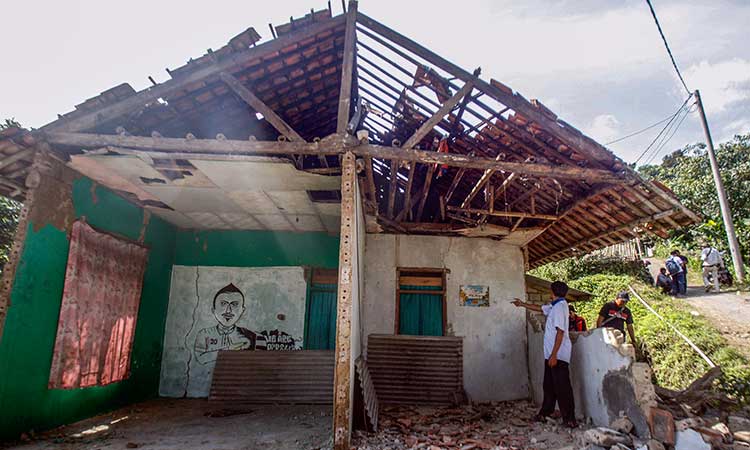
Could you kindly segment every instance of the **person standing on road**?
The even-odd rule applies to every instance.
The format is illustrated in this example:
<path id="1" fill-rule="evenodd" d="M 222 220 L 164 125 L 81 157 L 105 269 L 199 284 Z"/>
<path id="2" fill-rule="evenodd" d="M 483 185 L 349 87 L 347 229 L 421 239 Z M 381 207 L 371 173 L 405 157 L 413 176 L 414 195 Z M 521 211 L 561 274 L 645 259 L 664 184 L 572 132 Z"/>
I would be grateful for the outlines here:
<path id="1" fill-rule="evenodd" d="M 706 242 L 703 242 L 701 255 L 703 283 L 705 288 L 705 292 L 709 292 L 713 288 L 717 293 L 720 289 L 718 270 L 722 262 L 721 253 L 715 248 L 710 245 Z M 711 278 L 709 281 L 709 274 Z"/>
<path id="2" fill-rule="evenodd" d="M 686 291 L 686 272 L 683 266 L 685 266 L 678 250 L 673 250 L 670 257 L 666 260 L 665 264 L 667 271 L 672 278 L 673 281 L 672 286 L 672 295 L 676 296 L 685 295 Z"/>
<path id="3" fill-rule="evenodd" d="M 573 393 L 569 373 L 569 366 L 572 348 L 572 344 L 569 335 L 569 308 L 565 297 L 568 291 L 567 283 L 556 281 L 551 284 L 551 288 L 554 300 L 550 303 L 541 306 L 524 302 L 517 298 L 512 302 L 515 306 L 542 313 L 546 316 L 543 347 L 545 368 L 543 386 L 543 403 L 541 409 L 534 419 L 540 421 L 547 417 L 551 416 L 555 409 L 555 404 L 558 403 L 564 426 L 571 428 L 577 427 Z"/>

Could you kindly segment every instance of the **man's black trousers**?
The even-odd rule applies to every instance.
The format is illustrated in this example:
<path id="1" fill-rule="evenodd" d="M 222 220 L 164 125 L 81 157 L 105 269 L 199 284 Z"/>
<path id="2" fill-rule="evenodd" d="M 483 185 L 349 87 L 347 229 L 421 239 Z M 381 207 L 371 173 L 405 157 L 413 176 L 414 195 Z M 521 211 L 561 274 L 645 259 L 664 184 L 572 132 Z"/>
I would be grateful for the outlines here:
<path id="1" fill-rule="evenodd" d="M 566 423 L 575 421 L 575 410 L 573 393 L 569 373 L 569 363 L 558 360 L 555 367 L 549 367 L 547 359 L 544 363 L 545 368 L 543 386 L 543 403 L 539 415 L 542 416 L 549 416 L 554 412 L 556 403 L 558 404 L 563 421 Z"/>

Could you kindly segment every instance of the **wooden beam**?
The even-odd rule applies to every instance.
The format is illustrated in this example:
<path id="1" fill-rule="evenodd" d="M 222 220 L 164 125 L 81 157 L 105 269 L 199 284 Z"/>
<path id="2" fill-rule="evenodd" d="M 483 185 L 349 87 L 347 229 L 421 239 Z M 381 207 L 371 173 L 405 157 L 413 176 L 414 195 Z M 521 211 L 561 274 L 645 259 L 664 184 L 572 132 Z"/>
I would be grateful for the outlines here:
<path id="1" fill-rule="evenodd" d="M 355 63 L 356 45 L 356 24 L 358 15 L 357 10 L 358 6 L 356 1 L 350 0 L 346 17 L 346 22 L 344 46 L 343 52 L 342 73 L 340 87 L 337 121 L 337 133 L 342 134 L 347 132 L 347 127 L 350 117 L 352 82 Z"/>
<path id="2" fill-rule="evenodd" d="M 394 207 L 397 188 L 397 184 L 399 164 L 399 160 L 393 159 L 395 160 L 391 160 L 390 169 L 390 178 L 389 195 L 387 211 L 387 217 L 392 220 L 394 212 L 393 214 Z"/>
<path id="3" fill-rule="evenodd" d="M 247 104 L 253 108 L 257 112 L 263 115 L 264 119 L 270 123 L 277 131 L 286 137 L 291 141 L 302 142 L 306 141 L 300 135 L 279 116 L 252 92 L 241 83 L 237 78 L 226 72 L 220 72 L 219 76 L 224 83 Z"/>
<path id="4" fill-rule="evenodd" d="M 471 91 L 473 87 L 472 83 L 466 83 L 457 93 L 443 103 L 441 107 L 415 131 L 413 135 L 409 137 L 402 147 L 404 149 L 411 149 L 415 147 L 438 123 L 442 121 L 445 116 Z"/>
<path id="5" fill-rule="evenodd" d="M 428 167 L 426 178 L 423 187 L 421 196 L 422 196 L 415 219 L 418 221 L 421 220 L 427 198 L 428 198 L 433 177 L 436 166 L 433 164 Z"/>
<path id="6" fill-rule="evenodd" d="M 554 221 L 559 219 L 558 216 L 546 214 L 533 214 L 524 212 L 506 211 L 499 211 L 501 210 L 491 211 L 482 209 L 464 208 L 450 206 L 446 206 L 447 210 L 450 211 L 471 214 L 478 214 L 490 216 L 505 217 L 510 217 L 532 219 L 550 220 Z"/>
<path id="7" fill-rule="evenodd" d="M 374 180 L 373 167 L 373 162 L 371 157 L 364 157 L 365 165 L 365 169 L 367 182 L 368 186 L 368 190 L 370 194 L 370 199 L 373 203 L 377 204 L 377 195 L 376 188 Z"/>
<path id="8" fill-rule="evenodd" d="M 35 151 L 35 148 L 26 148 L 6 157 L 0 161 L 0 169 L 7 167 L 14 163 L 23 159 L 28 159 L 32 157 Z"/>
<path id="9" fill-rule="evenodd" d="M 500 161 L 468 155 L 439 153 L 432 151 L 412 150 L 369 144 L 362 144 L 357 141 L 334 135 L 325 138 L 318 142 L 245 141 L 235 140 L 194 139 L 130 136 L 78 133 L 44 133 L 45 140 L 53 145 L 93 149 L 111 146 L 138 150 L 188 153 L 270 155 L 277 154 L 282 155 L 305 154 L 315 155 L 324 154 L 339 154 L 349 150 L 360 156 L 390 160 L 397 159 L 404 161 L 444 165 L 467 168 L 500 170 L 539 177 L 547 177 L 561 179 L 585 180 L 591 183 L 624 183 L 631 182 L 620 174 L 604 170 L 534 163 L 523 163 Z"/>
<path id="10" fill-rule="evenodd" d="M 448 190 L 446 194 L 446 204 L 448 204 L 451 198 L 462 178 L 467 168 L 460 168 L 456 173 Z"/>
<path id="11" fill-rule="evenodd" d="M 274 52 L 280 51 L 295 43 L 311 38 L 321 33 L 341 25 L 346 21 L 346 15 L 340 15 L 330 20 L 319 22 L 275 39 L 241 51 L 232 53 L 219 59 L 216 63 L 198 67 L 189 74 L 168 80 L 158 85 L 143 90 L 134 95 L 112 104 L 72 119 L 63 118 L 54 121 L 42 127 L 39 131 L 80 131 L 94 128 L 99 124 L 111 121 L 138 110 L 160 98 L 166 98 L 190 85 L 218 75 L 222 71 L 228 71 L 246 62 Z"/>
<path id="12" fill-rule="evenodd" d="M 462 209 L 469 206 L 471 202 L 481 189 L 489 180 L 491 178 L 495 171 L 494 169 L 486 169 L 482 175 L 474 186 L 470 192 L 461 204 Z M 502 157 L 502 154 L 498 154 L 494 159 L 499 162 Z"/>
<path id="13" fill-rule="evenodd" d="M 352 374 L 352 315 L 353 301 L 359 301 L 353 297 L 354 287 L 354 279 L 353 272 L 356 266 L 357 244 L 356 188 L 356 180 L 355 157 L 351 152 L 347 152 L 342 159 L 341 200 L 341 222 L 338 278 L 335 356 L 333 419 L 334 450 L 348 450 L 350 446 L 353 401 L 351 394 L 354 381 Z"/>
<path id="14" fill-rule="evenodd" d="M 570 244 L 565 244 L 565 249 L 562 249 L 548 256 L 548 258 L 553 258 L 559 254 L 569 251 L 572 248 L 576 248 L 594 241 L 600 240 L 610 235 L 630 230 L 644 223 L 661 220 L 665 217 L 672 215 L 674 211 L 670 210 L 645 217 L 640 218 L 613 229 L 606 230 L 594 236 L 585 236 L 580 240 Z"/>
<path id="15" fill-rule="evenodd" d="M 414 161 L 426 164 L 436 164 L 477 169 L 490 169 L 516 173 L 520 175 L 528 175 L 543 178 L 571 179 L 593 183 L 605 183 L 616 184 L 630 182 L 620 174 L 606 170 L 567 166 L 558 166 L 540 163 L 526 163 L 498 161 L 492 158 L 486 158 L 459 154 L 441 153 L 432 151 L 408 150 L 384 146 L 365 144 L 351 150 L 356 154 L 364 156 L 365 155 L 385 159 L 399 159 L 403 161 Z"/>
<path id="16" fill-rule="evenodd" d="M 408 175 L 407 185 L 405 191 L 405 200 L 404 209 L 407 213 L 408 219 L 411 220 L 412 216 L 411 212 L 412 206 L 412 202 L 411 193 L 417 162 L 411 162 Z"/>

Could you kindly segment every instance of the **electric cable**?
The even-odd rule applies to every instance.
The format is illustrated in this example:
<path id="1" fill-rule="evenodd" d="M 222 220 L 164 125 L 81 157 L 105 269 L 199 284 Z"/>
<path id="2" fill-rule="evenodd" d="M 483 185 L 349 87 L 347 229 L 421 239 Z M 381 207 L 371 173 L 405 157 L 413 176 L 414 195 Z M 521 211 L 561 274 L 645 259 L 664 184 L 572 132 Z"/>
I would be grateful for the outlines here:
<path id="1" fill-rule="evenodd" d="M 674 121 L 676 117 L 680 114 L 685 107 L 692 96 L 692 94 L 690 94 L 676 112 L 668 118 L 670 120 L 667 124 L 657 135 L 633 163 L 637 164 L 662 136 L 671 125 Z"/>
<path id="2" fill-rule="evenodd" d="M 610 145 L 638 135 L 655 127 L 665 122 L 674 116 L 671 115 L 657 122 L 642 129 L 616 139 L 605 143 L 604 145 Z"/>
<path id="3" fill-rule="evenodd" d="M 676 133 L 688 115 L 692 112 L 690 108 L 688 108 L 683 115 L 668 138 L 664 141 L 649 159 L 645 164 L 650 164 L 655 157 L 661 153 L 661 151 L 672 138 Z"/>
<path id="4" fill-rule="evenodd" d="M 689 95 L 693 92 L 688 88 L 678 67 L 674 58 L 671 50 L 668 44 L 665 36 L 661 27 L 654 9 L 651 3 L 651 0 L 646 0 L 649 7 L 652 15 L 662 39 L 674 68 L 684 88 Z"/>

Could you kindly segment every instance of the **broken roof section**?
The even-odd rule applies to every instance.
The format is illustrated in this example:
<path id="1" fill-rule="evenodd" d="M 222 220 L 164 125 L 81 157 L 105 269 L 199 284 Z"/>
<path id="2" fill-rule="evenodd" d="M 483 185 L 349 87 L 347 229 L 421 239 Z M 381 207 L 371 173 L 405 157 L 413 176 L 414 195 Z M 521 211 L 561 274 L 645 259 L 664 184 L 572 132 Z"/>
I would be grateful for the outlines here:
<path id="1" fill-rule="evenodd" d="M 493 237 L 527 248 L 530 267 L 577 255 L 646 233 L 666 236 L 667 231 L 700 220 L 662 185 L 644 180 L 614 154 L 556 116 L 538 100 L 529 101 L 500 82 L 479 78 L 479 70 L 468 72 L 364 14 L 351 1 L 348 13 L 334 16 L 329 8 L 276 27 L 276 38 L 260 43 L 258 34 L 251 28 L 231 39 L 227 45 L 169 72 L 171 79 L 137 93 L 125 83 L 88 100 L 55 121 L 29 134 L 18 131 L 0 141 L 0 149 L 10 158 L 27 149 L 45 148 L 74 165 L 83 158 L 129 156 L 155 177 L 139 175 L 135 182 L 162 177 L 167 185 L 186 184 L 178 178 L 211 179 L 195 161 L 249 162 L 260 155 L 286 159 L 299 170 L 320 176 L 338 175 L 340 154 L 352 150 L 364 163 L 360 179 L 372 231 Z M 23 194 L 23 164 L 31 158 L 18 155 L 14 166 L 0 167 L 0 192 L 20 198 Z M 168 198 L 157 195 L 150 206 L 167 218 L 177 209 Z M 131 189 L 123 189 L 135 202 L 145 200 Z M 179 226 L 191 228 L 191 221 L 171 220 Z M 248 227 L 249 220 L 229 227 Z"/>

